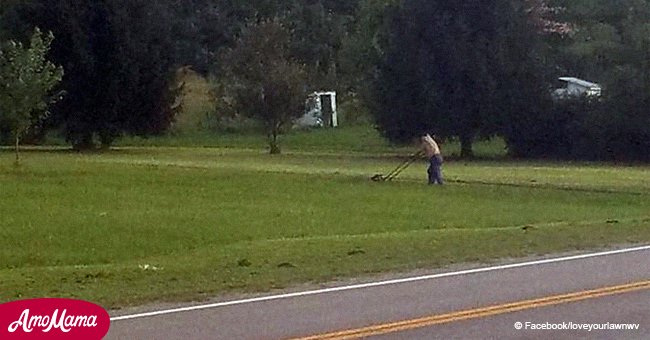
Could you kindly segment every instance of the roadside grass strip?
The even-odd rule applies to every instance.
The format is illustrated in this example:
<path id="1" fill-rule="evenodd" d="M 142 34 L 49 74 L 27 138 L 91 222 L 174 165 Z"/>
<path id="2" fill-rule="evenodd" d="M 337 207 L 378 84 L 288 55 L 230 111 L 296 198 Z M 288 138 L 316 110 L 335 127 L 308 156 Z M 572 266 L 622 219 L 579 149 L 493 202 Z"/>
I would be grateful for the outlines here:
<path id="1" fill-rule="evenodd" d="M 178 302 L 189 301 L 201 301 L 226 292 L 255 293 L 284 289 L 299 283 L 320 283 L 353 276 L 370 277 L 381 273 L 439 268 L 460 263 L 495 263 L 504 258 L 516 258 L 583 249 L 605 249 L 607 245 L 628 243 L 638 239 L 650 240 L 650 227 L 634 237 L 629 236 L 644 225 L 637 222 L 623 222 L 614 227 L 604 222 L 599 224 L 557 225 L 526 231 L 519 228 L 429 230 L 361 235 L 337 235 L 302 238 L 247 241 L 216 248 L 206 247 L 189 251 L 116 263 L 15 268 L 0 270 L 0 276 L 3 288 L 0 299 L 4 301 L 34 296 L 58 296 L 87 299 L 100 302 L 107 308 L 116 308 L 154 301 Z"/>

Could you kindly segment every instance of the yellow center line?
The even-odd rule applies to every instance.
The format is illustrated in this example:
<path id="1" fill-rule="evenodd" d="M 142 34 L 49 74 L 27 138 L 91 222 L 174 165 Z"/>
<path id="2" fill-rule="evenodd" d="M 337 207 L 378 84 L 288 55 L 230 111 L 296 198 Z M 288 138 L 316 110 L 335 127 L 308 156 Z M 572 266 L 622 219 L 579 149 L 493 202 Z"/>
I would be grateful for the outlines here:
<path id="1" fill-rule="evenodd" d="M 435 325 L 502 314 L 543 307 L 574 302 L 601 297 L 643 290 L 650 289 L 650 281 L 645 281 L 572 293 L 541 298 L 462 311 L 397 322 L 376 325 L 360 328 L 294 339 L 295 340 L 322 340 L 326 339 L 331 340 L 354 339 L 362 337 L 374 336 L 420 328 Z"/>

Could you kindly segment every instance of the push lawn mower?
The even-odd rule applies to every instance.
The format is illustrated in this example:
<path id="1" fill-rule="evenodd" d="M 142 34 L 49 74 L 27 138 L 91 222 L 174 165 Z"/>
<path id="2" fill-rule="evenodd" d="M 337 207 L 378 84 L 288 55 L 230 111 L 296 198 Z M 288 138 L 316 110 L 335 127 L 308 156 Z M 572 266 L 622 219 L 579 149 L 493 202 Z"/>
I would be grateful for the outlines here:
<path id="1" fill-rule="evenodd" d="M 382 182 L 391 181 L 395 179 L 398 175 L 419 159 L 421 158 L 424 152 L 420 151 L 411 156 L 392 171 L 385 175 L 381 174 L 377 174 L 371 177 L 371 180 L 377 182 Z"/>

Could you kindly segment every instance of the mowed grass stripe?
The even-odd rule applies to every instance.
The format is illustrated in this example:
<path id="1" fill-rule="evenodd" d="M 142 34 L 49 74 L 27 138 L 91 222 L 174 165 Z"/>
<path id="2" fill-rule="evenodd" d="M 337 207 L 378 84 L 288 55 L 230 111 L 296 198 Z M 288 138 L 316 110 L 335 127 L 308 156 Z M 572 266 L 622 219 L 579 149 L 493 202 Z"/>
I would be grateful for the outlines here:
<path id="1" fill-rule="evenodd" d="M 84 155 L 30 152 L 25 159 L 25 166 L 16 170 L 11 165 L 11 154 L 0 153 L 0 239 L 5 240 L 0 250 L 0 300 L 39 296 L 68 296 L 84 298 L 114 307 L 159 300 L 181 301 L 232 291 L 261 291 L 300 283 L 376 273 L 438 267 L 453 263 L 493 261 L 501 257 L 515 257 L 650 241 L 648 210 L 650 195 L 572 191 L 522 186 L 451 185 L 443 188 L 429 188 L 419 180 L 424 167 L 411 169 L 404 182 L 376 184 L 362 176 L 321 172 L 340 168 L 355 173 L 390 167 L 396 159 L 380 160 L 369 157 L 270 156 L 232 150 L 221 156 L 213 150 L 167 149 L 162 151 L 133 149 L 128 154 Z M 502 170 L 480 163 L 448 164 L 450 177 L 458 170 L 485 172 L 485 179 Z M 133 166 L 134 162 L 173 162 L 175 157 L 180 162 L 197 162 L 205 167 L 183 167 L 145 164 Z M 593 186 L 613 185 L 608 175 Z M 283 172 L 299 166 L 305 173 Z M 521 166 L 522 171 L 536 171 Z"/>
<path id="2" fill-rule="evenodd" d="M 600 165 L 588 163 L 553 163 L 525 162 L 517 163 L 480 161 L 482 162 L 448 162 L 445 166 L 445 174 L 449 181 L 460 183 L 508 185 L 557 189 L 610 192 L 650 193 L 650 168 L 646 166 L 626 166 Z M 237 151 L 230 149 L 186 149 L 181 153 L 155 149 L 149 159 L 114 153 L 101 158 L 90 158 L 95 161 L 128 163 L 152 166 L 172 166 L 206 168 L 234 168 L 253 171 L 271 172 L 282 172 L 302 174 L 327 174 L 369 177 L 376 173 L 385 173 L 391 170 L 408 156 L 406 153 L 399 157 L 392 155 L 380 155 L 312 153 L 292 153 L 280 156 L 270 156 L 261 152 Z M 426 165 L 424 161 L 415 164 L 401 175 L 401 179 L 422 181 L 425 175 Z"/>
<path id="3" fill-rule="evenodd" d="M 342 163 L 340 167 L 322 167 L 317 169 L 309 165 L 285 164 L 279 163 L 262 166 L 255 164 L 242 165 L 235 162 L 228 163 L 185 161 L 137 160 L 115 159 L 93 160 L 100 163 L 113 163 L 137 166 L 156 167 L 173 167 L 207 169 L 234 169 L 253 172 L 272 172 L 276 173 L 342 176 L 358 177 L 368 179 L 373 173 L 371 169 L 346 169 Z M 562 183 L 558 184 L 547 182 L 540 183 L 536 180 L 530 180 L 526 182 L 507 182 L 502 179 L 497 179 L 490 181 L 475 179 L 462 179 L 453 173 L 453 167 L 446 182 L 451 183 L 473 185 L 490 185 L 574 191 L 601 193 L 617 193 L 639 195 L 650 194 L 650 185 L 645 184 L 635 187 L 617 189 L 611 186 L 593 185 L 585 185 L 581 183 Z M 427 165 L 417 163 L 410 169 L 405 170 L 396 181 L 422 182 L 422 173 L 421 168 Z M 504 168 L 498 171 L 509 171 Z M 397 160 L 397 165 L 401 161 Z"/>
<path id="4" fill-rule="evenodd" d="M 28 176 L 26 185 L 13 188 L 26 201 L 1 216 L 10 223 L 21 225 L 35 237 L 40 234 L 38 250 L 66 241 L 85 261 L 93 261 L 87 256 L 90 249 L 103 257 L 146 256 L 209 245 L 222 245 L 249 240 L 289 237 L 371 233 L 428 229 L 464 228 L 485 228 L 542 223 L 592 220 L 599 216 L 603 220 L 642 215 L 646 210 L 642 199 L 620 195 L 589 194 L 584 195 L 548 190 L 528 190 L 516 188 L 452 186 L 445 188 L 430 188 L 416 183 L 398 183 L 379 185 L 367 181 L 282 174 L 261 174 L 247 172 L 165 168 L 161 169 L 115 168 L 105 165 L 82 172 L 72 172 L 70 177 L 39 177 L 40 183 Z M 27 250 L 18 246 L 8 264 L 16 263 Z M 56 258 L 75 253 L 63 252 L 48 260 L 79 263 L 76 259 L 67 260 Z M 4 232 L 10 237 L 19 237 L 21 229 L 9 228 Z M 24 261 L 40 265 L 37 251 Z M 109 255 L 101 245 L 107 244 L 121 251 Z M 78 248 L 85 243 L 88 249 Z"/>
<path id="5" fill-rule="evenodd" d="M 391 154 L 381 154 L 310 152 L 300 152 L 290 153 L 280 156 L 270 156 L 262 151 L 250 149 L 206 148 L 124 148 L 106 154 L 75 157 L 75 154 L 60 152 L 39 155 L 56 162 L 61 157 L 68 157 L 77 162 L 89 161 L 128 164 L 137 164 L 154 167 L 165 166 L 189 167 L 211 169 L 225 168 L 267 172 L 291 172 L 305 174 L 332 174 L 342 176 L 350 175 L 368 177 L 374 173 L 390 171 L 408 155 L 404 150 L 402 157 Z M 650 166 L 625 166 L 603 165 L 592 163 L 552 162 L 547 163 L 533 162 L 479 161 L 481 162 L 449 162 L 445 167 L 445 172 L 449 180 L 459 183 L 509 185 L 588 190 L 611 192 L 621 192 L 650 193 Z M 422 181 L 427 165 L 423 162 L 414 165 L 401 176 L 402 179 Z"/>
<path id="6" fill-rule="evenodd" d="M 612 244 L 632 243 L 639 239 L 650 240 L 650 229 L 647 224 L 633 223 L 615 226 L 600 225 L 554 228 L 552 232 L 511 230 L 503 231 L 484 230 L 479 232 L 465 231 L 408 233 L 400 235 L 393 235 L 298 241 L 294 240 L 245 242 L 221 247 L 208 247 L 161 256 L 134 259 L 109 265 L 95 266 L 70 266 L 58 268 L 20 268 L 0 271 L 3 289 L 0 293 L 0 300 L 6 300 L 34 296 L 63 296 L 97 301 L 109 308 L 140 304 L 150 301 L 166 301 L 173 302 L 199 300 L 228 292 L 260 292 L 289 287 L 300 282 L 325 282 L 339 278 L 373 275 L 377 273 L 437 268 L 458 263 L 493 263 L 500 258 L 513 258 L 583 249 L 600 249 Z"/>
<path id="7" fill-rule="evenodd" d="M 394 239 L 424 238 L 433 245 L 446 238 L 466 238 L 468 234 L 475 234 L 487 236 L 496 235 L 500 232 L 506 232 L 512 235 L 525 234 L 530 241 L 537 237 L 529 237 L 528 233 L 535 233 L 540 234 L 549 233 L 551 228 L 559 229 L 555 233 L 565 235 L 567 228 L 574 228 L 613 227 L 615 223 L 619 229 L 629 228 L 650 223 L 650 217 L 642 217 L 640 218 L 624 219 L 613 221 L 584 221 L 572 223 L 566 222 L 549 224 L 471 229 L 473 228 L 456 228 L 434 229 L 414 230 L 398 232 L 390 232 L 355 234 L 346 234 L 315 236 L 305 236 L 285 237 L 274 239 L 265 239 L 250 241 L 240 241 L 227 245 L 226 248 L 262 248 L 275 246 L 284 247 L 291 247 L 298 243 L 343 242 L 359 242 L 359 244 L 374 240 L 380 241 Z M 53 270 L 65 268 L 70 269 L 95 269 L 108 268 L 112 266 L 119 268 L 134 265 L 128 261 L 113 264 L 67 264 L 29 267 L 36 269 Z M 360 247 L 354 246 L 352 253 L 359 251 L 354 255 L 366 253 Z M 196 256 L 195 252 L 210 249 L 196 249 L 191 252 L 190 257 Z M 164 257 L 154 257 L 148 258 L 154 261 Z"/>

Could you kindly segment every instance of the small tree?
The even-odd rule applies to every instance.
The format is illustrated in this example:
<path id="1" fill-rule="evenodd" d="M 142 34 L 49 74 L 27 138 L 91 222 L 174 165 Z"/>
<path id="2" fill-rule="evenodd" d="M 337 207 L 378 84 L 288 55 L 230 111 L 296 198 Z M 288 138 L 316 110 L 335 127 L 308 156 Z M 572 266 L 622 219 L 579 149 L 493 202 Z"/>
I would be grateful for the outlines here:
<path id="1" fill-rule="evenodd" d="M 63 76 L 63 69 L 45 59 L 54 36 L 50 33 L 45 35 L 36 27 L 28 49 L 21 44 L 10 40 L 0 51 L 0 114 L 1 120 L 10 125 L 15 141 L 16 165 L 20 162 L 19 149 L 20 139 L 30 127 L 44 119 L 47 115 L 47 107 L 49 103 L 48 94 L 61 80 Z"/>
<path id="2" fill-rule="evenodd" d="M 236 110 L 244 115 L 261 120 L 268 137 L 271 154 L 277 154 L 281 152 L 278 140 L 279 136 L 290 123 L 304 113 L 304 106 L 307 74 L 302 66 L 289 57 L 289 49 L 290 35 L 278 20 L 269 20 L 247 27 L 238 40 L 235 48 L 227 52 L 224 58 L 224 66 L 230 82 L 229 90 L 234 101 Z"/>

